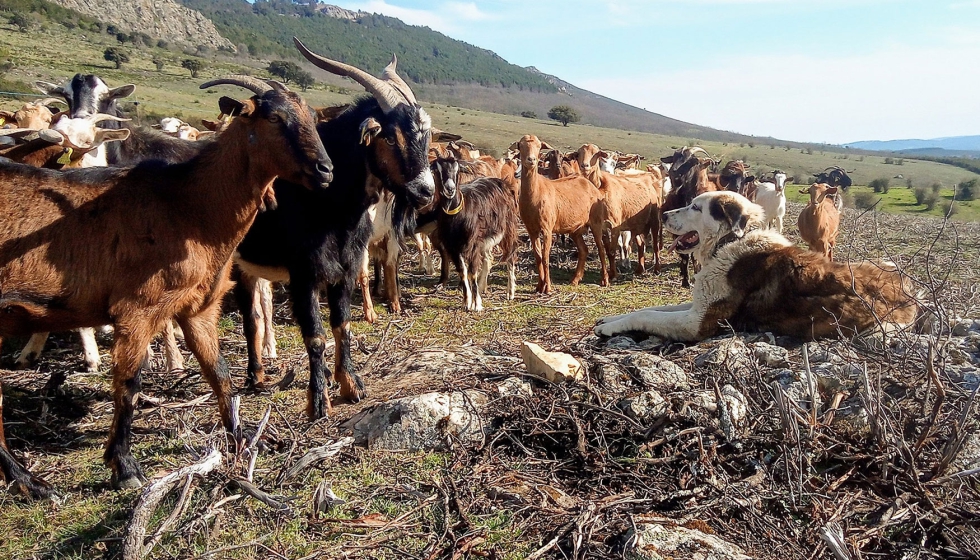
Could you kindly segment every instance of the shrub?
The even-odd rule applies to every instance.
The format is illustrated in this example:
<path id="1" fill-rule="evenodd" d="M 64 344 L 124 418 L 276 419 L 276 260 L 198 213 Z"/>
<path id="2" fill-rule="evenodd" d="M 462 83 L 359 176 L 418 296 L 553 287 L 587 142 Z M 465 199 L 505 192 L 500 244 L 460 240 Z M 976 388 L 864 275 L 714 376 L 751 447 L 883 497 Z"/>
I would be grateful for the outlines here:
<path id="1" fill-rule="evenodd" d="M 858 209 L 865 210 L 873 207 L 879 199 L 873 193 L 863 192 L 855 193 L 854 198 L 854 207 Z"/>
<path id="2" fill-rule="evenodd" d="M 287 85 L 290 81 L 295 80 L 299 72 L 303 72 L 303 70 L 295 63 L 283 60 L 277 60 L 270 62 L 266 69 L 270 74 L 279 78 Z"/>
<path id="3" fill-rule="evenodd" d="M 932 211 L 935 207 L 939 200 L 939 195 L 935 192 L 928 192 L 924 200 L 924 204 L 927 211 Z"/>
<path id="4" fill-rule="evenodd" d="M 130 60 L 127 54 L 120 49 L 115 47 L 110 47 L 104 50 L 103 58 L 107 61 L 113 62 L 116 69 L 120 69 L 123 63 L 128 63 Z"/>
<path id="5" fill-rule="evenodd" d="M 190 70 L 192 78 L 197 78 L 200 71 L 204 69 L 205 65 L 202 61 L 195 59 L 186 59 L 181 62 L 181 67 Z"/>
<path id="6" fill-rule="evenodd" d="M 535 119 L 538 117 L 534 111 L 522 111 L 520 114 L 521 117 Z"/>
<path id="7" fill-rule="evenodd" d="M 155 66 L 157 71 L 160 72 L 164 69 L 165 61 L 161 56 L 156 56 L 152 58 L 152 62 Z"/>
<path id="8" fill-rule="evenodd" d="M 940 192 L 942 187 L 941 183 L 937 182 L 934 182 L 930 187 L 932 192 L 936 194 Z"/>
<path id="9" fill-rule="evenodd" d="M 564 126 L 568 126 L 569 123 L 575 123 L 580 121 L 581 119 L 580 115 L 572 108 L 566 105 L 558 105 L 549 110 L 548 117 L 554 120 L 561 122 Z"/>
<path id="10" fill-rule="evenodd" d="M 943 206 L 943 214 L 946 216 L 951 216 L 955 215 L 958 211 L 958 206 L 955 201 L 947 201 Z"/>
<path id="11" fill-rule="evenodd" d="M 889 165 L 893 164 L 894 162 L 893 158 L 889 157 L 885 157 L 887 158 L 884 158 L 884 164 Z"/>
<path id="12" fill-rule="evenodd" d="M 980 192 L 980 180 L 975 178 L 970 180 L 959 183 L 956 188 L 956 195 L 954 199 L 968 201 L 976 200 Z"/>
<path id="13" fill-rule="evenodd" d="M 879 178 L 873 180 L 869 185 L 875 193 L 887 193 L 889 189 L 890 180 L 887 178 Z"/>
<path id="14" fill-rule="evenodd" d="M 914 194 L 916 202 L 916 205 L 922 205 L 925 201 L 929 192 L 926 188 L 922 187 L 918 187 L 914 189 Z"/>
<path id="15" fill-rule="evenodd" d="M 169 47 L 169 43 L 165 40 L 161 39 L 157 41 L 156 45 L 157 47 L 162 49 L 166 49 Z"/>
<path id="16" fill-rule="evenodd" d="M 307 89 L 315 84 L 315 80 L 314 76 L 310 73 L 304 70 L 300 69 L 294 76 L 295 83 L 301 87 L 302 91 L 307 91 Z"/>

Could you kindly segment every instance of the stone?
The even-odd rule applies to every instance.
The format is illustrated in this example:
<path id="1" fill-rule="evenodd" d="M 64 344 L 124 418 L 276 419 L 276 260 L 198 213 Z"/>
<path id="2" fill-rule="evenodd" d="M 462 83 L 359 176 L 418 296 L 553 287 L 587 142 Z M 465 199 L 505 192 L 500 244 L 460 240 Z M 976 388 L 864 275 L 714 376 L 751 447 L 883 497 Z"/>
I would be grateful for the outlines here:
<path id="1" fill-rule="evenodd" d="M 669 520 L 660 518 L 653 522 L 638 523 L 627 535 L 626 542 L 634 543 L 635 548 L 626 552 L 626 558 L 636 560 L 671 560 L 675 559 L 696 560 L 751 560 L 740 547 L 711 534 L 677 525 Z"/>
<path id="2" fill-rule="evenodd" d="M 736 441 L 740 439 L 746 427 L 746 421 L 748 414 L 748 403 L 746 397 L 732 385 L 726 384 L 720 390 L 721 398 L 718 402 L 719 422 L 721 430 L 729 441 Z"/>
<path id="3" fill-rule="evenodd" d="M 609 338 L 606 342 L 606 347 L 610 349 L 619 350 L 627 350 L 636 348 L 637 344 L 632 338 L 620 335 Z"/>
<path id="4" fill-rule="evenodd" d="M 789 354 L 788 349 L 764 342 L 756 342 L 751 344 L 752 350 L 757 360 L 762 364 L 769 367 L 783 367 L 788 365 L 789 361 Z"/>
<path id="5" fill-rule="evenodd" d="M 870 425 L 868 412 L 861 401 L 860 397 L 853 397 L 844 401 L 835 413 L 832 425 L 846 430 L 855 435 L 862 436 L 870 433 Z"/>
<path id="6" fill-rule="evenodd" d="M 435 392 L 412 397 L 406 397 L 379 404 L 359 413 L 340 426 L 352 431 L 356 443 L 374 449 L 397 451 L 442 450 L 449 448 L 448 442 L 455 441 L 474 443 L 482 441 L 486 425 L 480 415 L 487 402 L 486 395 L 473 389 L 462 392 L 441 393 Z"/>
<path id="7" fill-rule="evenodd" d="M 750 352 L 746 344 L 739 338 L 730 338 L 724 340 L 715 347 L 698 356 L 695 361 L 696 365 L 701 366 L 723 366 L 732 372 L 739 372 L 751 368 L 752 364 L 750 357 Z"/>
<path id="8" fill-rule="evenodd" d="M 660 393 L 654 390 L 650 390 L 639 395 L 621 400 L 618 405 L 626 414 L 637 420 L 643 421 L 652 420 L 666 415 L 670 408 L 669 404 Z"/>
<path id="9" fill-rule="evenodd" d="M 809 342 L 805 344 L 808 354 L 810 365 L 824 363 L 832 362 L 832 355 L 828 350 L 816 342 Z"/>
<path id="10" fill-rule="evenodd" d="M 974 432 L 966 441 L 963 447 L 955 459 L 948 474 L 952 474 L 971 469 L 980 468 L 980 432 Z"/>
<path id="11" fill-rule="evenodd" d="M 523 342 L 521 350 L 522 357 L 530 375 L 548 380 L 554 383 L 569 381 L 580 381 L 584 379 L 584 369 L 579 361 L 569 354 L 558 352 L 548 352 L 535 343 Z"/>
<path id="12" fill-rule="evenodd" d="M 664 339 L 656 336 L 652 336 L 642 341 L 637 344 L 637 348 L 643 350 L 650 350 L 658 348 L 664 345 L 665 341 Z"/>
<path id="13" fill-rule="evenodd" d="M 805 410 L 810 410 L 810 404 L 809 389 L 803 375 L 799 375 L 795 372 L 787 369 L 783 369 L 778 372 L 776 379 L 783 391 L 796 402 L 799 406 Z M 820 392 L 821 379 L 825 379 L 824 383 L 829 387 L 843 387 L 835 377 L 824 377 L 816 376 L 817 380 L 817 392 L 815 396 L 816 405 L 818 410 L 822 406 L 822 402 Z M 836 392 L 831 389 L 831 393 Z M 834 381 L 837 385 L 833 385 Z"/>
<path id="14" fill-rule="evenodd" d="M 529 397 L 533 395 L 531 384 L 524 380 L 518 377 L 510 377 L 501 382 L 497 386 L 498 393 L 502 397 L 514 396 L 517 397 Z"/>
<path id="15" fill-rule="evenodd" d="M 974 322 L 973 320 L 965 319 L 961 319 L 954 322 L 951 327 L 951 334 L 958 337 L 967 336 L 969 332 L 973 326 Z"/>
<path id="16" fill-rule="evenodd" d="M 644 386 L 666 392 L 687 389 L 691 386 L 688 374 L 681 367 L 669 360 L 655 355 L 644 353 L 633 353 L 620 362 L 634 378 Z"/>

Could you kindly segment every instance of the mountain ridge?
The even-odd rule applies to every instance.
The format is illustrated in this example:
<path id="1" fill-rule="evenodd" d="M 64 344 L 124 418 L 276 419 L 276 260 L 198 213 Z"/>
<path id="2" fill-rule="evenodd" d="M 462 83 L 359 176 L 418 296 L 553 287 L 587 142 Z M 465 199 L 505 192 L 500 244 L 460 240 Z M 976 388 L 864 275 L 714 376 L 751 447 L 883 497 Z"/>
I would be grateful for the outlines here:
<path id="1" fill-rule="evenodd" d="M 891 151 L 900 152 L 904 151 L 937 150 L 967 152 L 975 152 L 980 151 L 980 135 L 967 135 L 963 136 L 954 136 L 929 139 L 869 140 L 843 144 L 850 148 L 875 151 Z"/>

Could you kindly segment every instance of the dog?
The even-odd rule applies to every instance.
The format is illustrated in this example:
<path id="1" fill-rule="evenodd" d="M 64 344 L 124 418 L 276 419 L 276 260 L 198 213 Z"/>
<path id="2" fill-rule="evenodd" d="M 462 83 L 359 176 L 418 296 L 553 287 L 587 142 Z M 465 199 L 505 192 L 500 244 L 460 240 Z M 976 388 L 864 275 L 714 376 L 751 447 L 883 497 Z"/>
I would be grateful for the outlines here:
<path id="1" fill-rule="evenodd" d="M 889 328 L 914 324 L 918 311 L 911 288 L 891 262 L 836 263 L 819 254 L 797 247 L 776 231 L 766 229 L 763 209 L 743 196 L 733 192 L 708 192 L 695 197 L 690 205 L 664 214 L 664 228 L 678 236 L 670 248 L 682 254 L 692 254 L 703 266 L 697 274 L 691 302 L 679 305 L 653 307 L 601 319 L 593 331 L 602 338 L 628 332 L 640 332 L 676 341 L 693 342 L 715 336 L 725 323 L 738 331 L 770 332 L 806 339 L 857 335 L 879 325 Z"/>

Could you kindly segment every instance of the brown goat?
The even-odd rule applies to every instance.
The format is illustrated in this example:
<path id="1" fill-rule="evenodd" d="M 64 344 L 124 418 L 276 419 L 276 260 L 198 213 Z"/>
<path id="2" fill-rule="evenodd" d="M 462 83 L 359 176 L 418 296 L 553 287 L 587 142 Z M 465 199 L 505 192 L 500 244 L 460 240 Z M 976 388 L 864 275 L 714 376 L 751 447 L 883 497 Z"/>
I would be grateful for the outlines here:
<path id="1" fill-rule="evenodd" d="M 573 177 L 551 180 L 538 175 L 538 158 L 542 148 L 552 149 L 533 135 L 526 135 L 517 143 L 522 167 L 519 203 L 520 215 L 530 236 L 537 266 L 539 281 L 535 291 L 546 294 L 551 293 L 550 256 L 553 234 L 571 234 L 578 248 L 578 263 L 570 284 L 577 285 L 584 276 L 588 250 L 584 237 L 587 228 L 591 230 L 597 246 L 601 263 L 605 258 L 605 249 L 602 243 L 602 220 L 597 209 L 597 204 L 601 197 L 599 190 L 584 177 Z"/>
<path id="2" fill-rule="evenodd" d="M 46 106 L 52 103 L 65 103 L 65 101 L 59 98 L 50 97 L 42 99 L 38 101 L 25 103 L 21 108 L 16 111 L 0 111 L 0 126 L 7 124 L 15 124 L 20 128 L 27 128 L 35 130 L 47 129 L 55 119 L 56 114 Z"/>
<path id="3" fill-rule="evenodd" d="M 602 277 L 604 281 L 617 278 L 616 252 L 614 246 L 619 239 L 621 232 L 630 232 L 638 247 L 638 265 L 636 270 L 638 274 L 645 272 L 645 240 L 650 238 L 654 251 L 656 273 L 661 269 L 659 240 L 662 228 L 660 210 L 663 204 L 662 177 L 657 173 L 635 172 L 625 175 L 603 172 L 599 164 L 600 160 L 609 157 L 608 153 L 599 149 L 595 144 L 585 144 L 578 149 L 578 162 L 591 182 L 599 188 L 602 198 L 598 205 L 604 228 L 609 227 L 611 235 L 607 241 L 606 251 L 609 263 L 608 270 L 605 262 L 602 263 Z"/>
<path id="4" fill-rule="evenodd" d="M 111 469 L 115 488 L 139 487 L 145 480 L 130 450 L 132 418 L 140 385 L 140 369 L 149 341 L 173 317 L 181 325 L 187 345 L 200 364 L 202 376 L 214 390 L 224 427 L 234 434 L 238 428 L 232 408 L 232 387 L 227 365 L 220 356 L 217 326 L 222 298 L 230 286 L 231 255 L 255 219 L 264 194 L 277 176 L 314 188 L 322 188 L 331 178 L 331 163 L 316 131 L 313 114 L 300 97 L 280 85 L 244 76 L 216 80 L 203 85 L 236 84 L 252 90 L 257 95 L 243 102 L 223 97 L 219 103 L 224 113 L 238 115 L 228 129 L 196 157 L 182 164 L 145 163 L 132 168 L 49 171 L 11 163 L 0 163 L 0 207 L 7 209 L 0 223 L 0 338 L 110 324 L 114 326 L 112 369 L 114 412 L 104 459 Z M 0 465 L 11 490 L 33 497 L 50 496 L 52 487 L 20 466 L 0 436 Z"/>
<path id="5" fill-rule="evenodd" d="M 828 259 L 833 260 L 833 250 L 839 229 L 840 215 L 834 203 L 833 195 L 837 193 L 838 188 L 824 183 L 814 183 L 807 189 L 800 189 L 801 194 L 810 193 L 810 202 L 801 212 L 798 218 L 798 226 L 801 237 L 808 245 L 810 250 L 825 255 Z"/>

